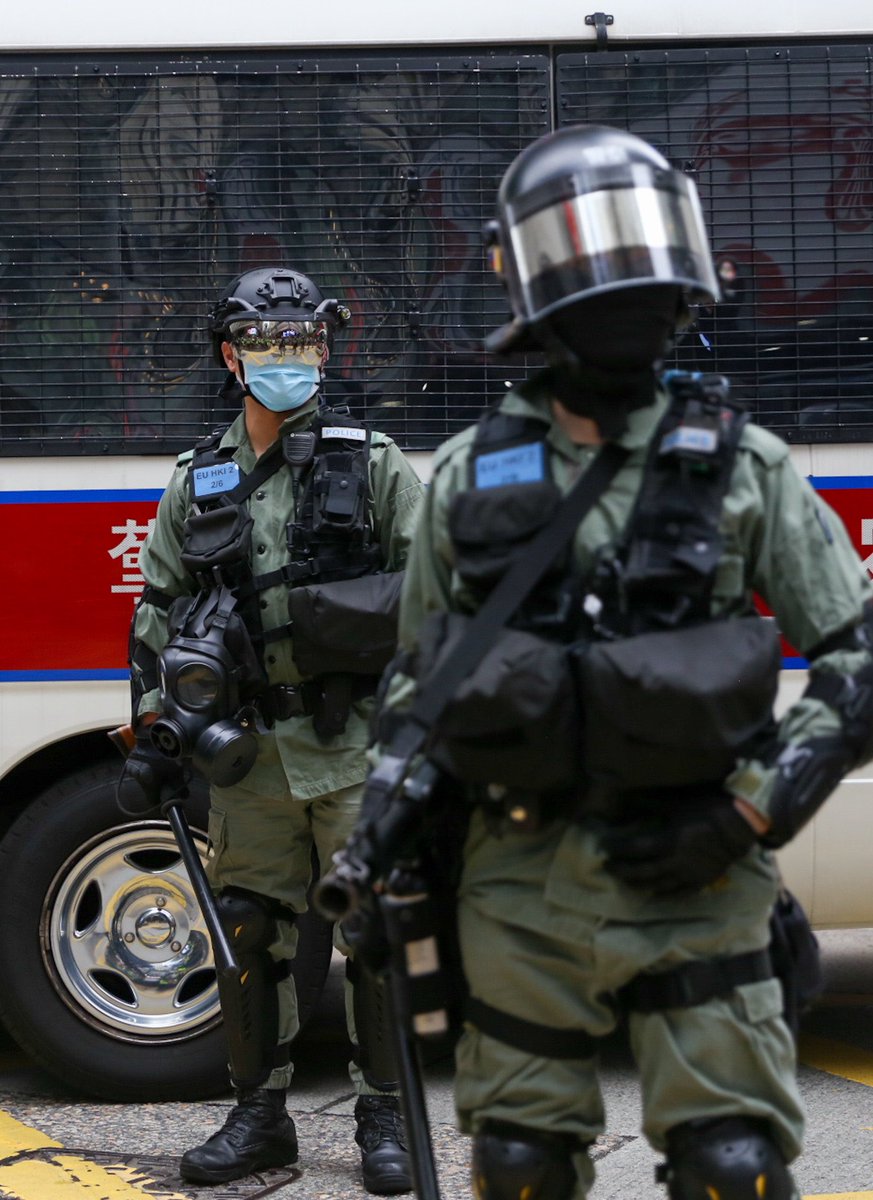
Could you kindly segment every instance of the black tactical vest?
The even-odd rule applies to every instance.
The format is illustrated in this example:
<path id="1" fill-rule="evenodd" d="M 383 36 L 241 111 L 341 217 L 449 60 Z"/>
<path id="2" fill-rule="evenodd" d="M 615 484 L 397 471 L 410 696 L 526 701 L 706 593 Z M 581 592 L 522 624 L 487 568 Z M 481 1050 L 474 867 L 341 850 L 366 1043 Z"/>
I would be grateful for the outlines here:
<path id="1" fill-rule="evenodd" d="M 582 580 L 574 571 L 568 547 L 510 623 L 513 627 L 570 642 L 585 634 L 588 619 L 581 616 L 582 597 L 594 597 L 598 606 L 594 636 L 628 636 L 650 630 L 684 627 L 708 619 L 713 585 L 723 546 L 718 524 L 746 414 L 728 396 L 728 382 L 721 376 L 672 372 L 663 378 L 672 399 L 652 438 L 640 492 L 619 544 L 604 549 L 592 578 Z M 498 411 L 487 412 L 478 425 L 469 460 L 470 489 L 455 497 L 448 518 L 460 576 L 480 603 L 505 571 L 510 561 L 552 516 L 561 496 L 550 475 L 545 422 L 532 418 L 515 417 Z"/>
<path id="2" fill-rule="evenodd" d="M 260 459 L 254 470 L 246 476 L 232 460 L 235 447 L 219 445 L 225 431 L 217 431 L 197 443 L 189 471 L 189 491 L 195 511 L 186 521 L 181 557 L 184 566 L 207 588 L 213 587 L 217 576 L 239 596 L 241 613 L 256 644 L 283 635 L 284 630 L 262 631 L 257 594 L 277 584 L 294 585 L 353 579 L 379 569 L 381 548 L 374 541 L 369 505 L 369 472 L 370 433 L 360 422 L 343 413 L 327 409 L 319 413 L 308 430 L 286 435 Z M 286 527 L 288 562 L 275 571 L 254 574 L 251 564 L 251 520 L 244 501 L 277 470 L 291 470 L 297 511 Z"/>

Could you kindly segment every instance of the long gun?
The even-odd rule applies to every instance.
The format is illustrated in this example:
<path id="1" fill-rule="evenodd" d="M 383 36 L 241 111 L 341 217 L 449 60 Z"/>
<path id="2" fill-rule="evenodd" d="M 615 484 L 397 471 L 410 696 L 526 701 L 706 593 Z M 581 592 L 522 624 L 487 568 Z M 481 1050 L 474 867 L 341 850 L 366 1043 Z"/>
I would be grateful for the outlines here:
<path id="1" fill-rule="evenodd" d="M 238 983 L 240 976 L 240 968 L 233 949 L 222 924 L 218 909 L 183 808 L 184 790 L 180 791 L 161 803 L 161 811 L 170 824 L 178 848 L 194 891 L 209 934 L 212 946 L 216 972 L 222 982 L 226 980 Z M 111 731 L 108 736 L 125 759 L 135 745 L 135 734 L 132 726 L 128 724 Z"/>
<path id="2" fill-rule="evenodd" d="M 408 1137 L 414 1188 L 418 1200 L 440 1200 L 417 1038 L 442 1034 L 448 1030 L 447 1005 L 436 940 L 436 911 L 425 880 L 419 871 L 415 850 L 439 773 L 426 760 L 410 773 L 410 758 L 387 753 L 367 781 L 360 818 L 344 849 L 335 854 L 333 868 L 315 885 L 314 904 L 327 919 L 339 922 L 359 912 L 385 935 L 391 960 L 385 984 L 393 1016 L 394 1043 L 400 1086 L 400 1098 Z"/>
<path id="3" fill-rule="evenodd" d="M 344 848 L 334 855 L 332 869 L 318 882 L 314 891 L 314 901 L 322 915 L 332 921 L 343 921 L 362 907 L 374 907 L 377 885 L 390 875 L 397 863 L 407 857 L 421 832 L 439 776 L 438 770 L 426 758 L 412 768 L 413 753 L 395 753 L 390 746 L 367 780 L 359 819 Z"/>

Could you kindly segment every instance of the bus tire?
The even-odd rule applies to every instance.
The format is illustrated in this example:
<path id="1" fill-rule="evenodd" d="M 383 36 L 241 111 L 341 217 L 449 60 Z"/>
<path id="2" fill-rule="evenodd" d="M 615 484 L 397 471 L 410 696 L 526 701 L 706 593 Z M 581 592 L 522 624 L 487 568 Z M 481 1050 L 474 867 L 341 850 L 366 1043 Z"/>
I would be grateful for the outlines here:
<path id="1" fill-rule="evenodd" d="M 225 1046 L 208 935 L 167 822 L 131 820 L 121 815 L 114 799 L 119 766 L 109 762 L 67 776 L 36 797 L 14 822 L 0 843 L 0 976 L 0 1019 L 16 1042 L 41 1067 L 83 1093 L 109 1100 L 142 1102 L 201 1098 L 229 1091 Z M 332 950 L 330 926 L 310 910 L 298 923 L 299 940 L 294 969 L 302 1024 L 315 1008 L 329 968 Z M 191 828 L 202 852 L 208 799 L 204 785 L 184 804 Z"/>

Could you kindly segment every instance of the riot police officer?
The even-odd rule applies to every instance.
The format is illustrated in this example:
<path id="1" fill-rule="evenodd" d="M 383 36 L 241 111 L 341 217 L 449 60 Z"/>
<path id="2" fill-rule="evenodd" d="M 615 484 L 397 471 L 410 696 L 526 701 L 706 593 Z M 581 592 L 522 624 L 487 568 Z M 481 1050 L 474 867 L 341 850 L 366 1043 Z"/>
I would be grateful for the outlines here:
<path id="1" fill-rule="evenodd" d="M 778 877 L 772 854 L 806 823 L 846 771 L 873 755 L 873 611 L 870 584 L 840 522 L 795 472 L 783 442 L 748 421 L 721 378 L 662 372 L 661 363 L 694 302 L 713 303 L 718 291 L 694 184 L 643 140 L 611 127 L 576 126 L 545 136 L 521 152 L 503 178 L 491 240 L 494 267 L 506 283 L 514 317 L 489 339 L 498 354 L 535 346 L 548 365 L 438 452 L 407 568 L 399 623 L 406 664 L 392 679 L 381 735 L 386 744 L 412 694 L 422 696 L 498 583 L 554 518 L 567 494 L 603 459 L 612 462 L 569 540 L 443 710 L 426 744 L 426 755 L 462 784 L 473 806 L 458 893 L 459 939 L 469 998 L 457 1059 L 456 1101 L 461 1129 L 472 1136 L 475 1191 L 480 1200 L 575 1200 L 586 1195 L 595 1174 L 586 1150 L 605 1126 L 594 1064 L 598 1041 L 626 1014 L 642 1082 L 645 1135 L 666 1158 L 660 1174 L 673 1200 L 789 1200 L 797 1195 L 787 1165 L 800 1152 L 803 1118 L 795 1077 L 795 1049 L 768 949 Z M 776 724 L 771 714 L 781 656 L 774 624 L 756 615 L 755 593 L 765 598 L 786 637 L 811 663 L 807 690 Z"/>
<path id="2" fill-rule="evenodd" d="M 298 1159 L 296 1131 L 284 1103 L 293 1070 L 288 1047 L 298 1028 L 294 984 L 288 969 L 296 947 L 295 916 L 305 910 L 313 846 L 323 869 L 349 832 L 359 807 L 372 696 L 395 639 L 397 598 L 421 484 L 394 442 L 341 411 L 323 405 L 319 390 L 335 335 L 349 319 L 350 311 L 297 271 L 277 267 L 247 271 L 229 285 L 209 315 L 213 354 L 229 373 L 223 392 L 244 405 L 235 422 L 180 457 L 139 560 L 147 585 L 133 621 L 131 658 L 136 743 L 118 797 L 125 811 L 146 812 L 194 766 L 211 784 L 209 876 L 241 969 L 241 983 L 218 982 L 237 1103 L 220 1130 L 181 1158 L 184 1179 L 215 1184 Z M 355 1113 L 366 1188 L 381 1195 L 409 1191 L 410 1182 L 391 1046 L 380 997 L 364 974 L 351 988 L 350 1036 L 358 1038 L 350 1071 L 358 1096 Z"/>

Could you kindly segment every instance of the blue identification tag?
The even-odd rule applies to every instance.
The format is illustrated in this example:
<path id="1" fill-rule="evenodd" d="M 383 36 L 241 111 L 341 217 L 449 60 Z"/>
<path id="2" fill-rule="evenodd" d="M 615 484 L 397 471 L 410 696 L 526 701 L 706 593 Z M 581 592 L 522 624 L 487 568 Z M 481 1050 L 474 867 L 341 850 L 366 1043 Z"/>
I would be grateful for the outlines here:
<path id="1" fill-rule="evenodd" d="M 688 451 L 703 454 L 714 454 L 718 447 L 718 435 L 715 429 L 681 425 L 663 438 L 659 450 L 659 454 L 665 454 L 675 451 Z"/>
<path id="2" fill-rule="evenodd" d="M 193 472 L 193 482 L 194 498 L 202 499 L 232 490 L 239 483 L 240 475 L 238 465 L 234 462 L 213 464 L 209 466 L 196 468 Z"/>
<path id="3" fill-rule="evenodd" d="M 545 448 L 543 442 L 533 442 L 485 454 L 477 457 L 475 461 L 475 487 L 480 488 L 487 488 L 505 485 L 539 482 L 545 480 Z"/>

